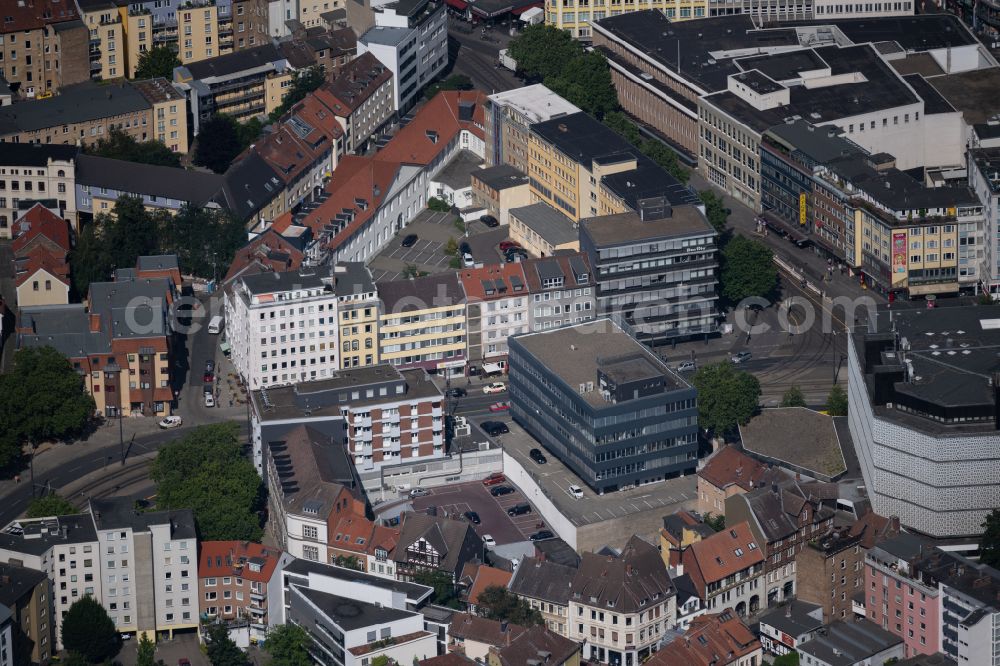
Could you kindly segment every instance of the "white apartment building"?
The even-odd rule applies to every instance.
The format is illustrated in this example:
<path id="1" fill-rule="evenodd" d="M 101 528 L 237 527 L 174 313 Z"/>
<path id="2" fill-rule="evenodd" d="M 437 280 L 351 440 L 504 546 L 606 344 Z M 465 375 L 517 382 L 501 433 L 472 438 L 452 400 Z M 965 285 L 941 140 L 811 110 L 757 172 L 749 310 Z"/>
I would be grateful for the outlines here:
<path id="1" fill-rule="evenodd" d="M 425 86 L 429 83 L 446 67 L 448 59 L 446 16 L 445 4 L 437 0 L 419 0 L 415 2 L 386 5 L 375 9 L 375 25 L 358 38 L 358 56 L 369 51 L 393 73 L 395 82 L 394 90 L 395 108 L 401 114 L 413 106 Z"/>
<path id="2" fill-rule="evenodd" d="M 90 595 L 99 601 L 102 597 L 101 555 L 93 522 L 89 514 L 36 519 L 22 519 L 15 521 L 0 531 L 0 561 L 44 571 L 52 583 L 52 607 L 56 648 L 61 651 L 61 629 L 62 617 L 72 604 L 83 596 Z"/>
<path id="3" fill-rule="evenodd" d="M 0 238 L 12 238 L 12 226 L 19 216 L 18 205 L 20 201 L 52 199 L 57 202 L 53 209 L 58 209 L 58 214 L 76 226 L 77 218 L 75 175 L 75 160 L 79 149 L 75 146 L 8 143 L 0 151 Z"/>
<path id="4" fill-rule="evenodd" d="M 234 283 L 225 295 L 227 339 L 232 348 L 231 359 L 245 382 L 252 389 L 326 378 L 339 367 L 338 348 L 337 296 L 330 280 L 309 268 L 282 273 L 270 272 L 242 277 Z"/>

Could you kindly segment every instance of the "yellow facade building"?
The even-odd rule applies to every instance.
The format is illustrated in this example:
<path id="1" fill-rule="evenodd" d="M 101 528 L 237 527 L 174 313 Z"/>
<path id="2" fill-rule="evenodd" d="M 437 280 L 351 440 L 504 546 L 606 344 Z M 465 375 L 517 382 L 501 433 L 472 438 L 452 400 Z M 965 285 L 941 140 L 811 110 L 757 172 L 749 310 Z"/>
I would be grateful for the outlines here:
<path id="1" fill-rule="evenodd" d="M 104 80 L 109 80 L 126 76 L 128 72 L 123 25 L 120 8 L 110 1 L 106 5 L 94 6 L 83 11 L 81 18 L 89 31 L 90 45 L 89 51 L 91 75 Z"/>
<path id="2" fill-rule="evenodd" d="M 182 64 L 196 62 L 221 55 L 219 37 L 218 11 L 216 5 L 207 5 L 181 9 L 177 10 L 178 28 L 178 57 Z"/>
<path id="3" fill-rule="evenodd" d="M 599 20 L 606 17 L 644 10 L 660 10 L 672 21 L 681 21 L 708 16 L 708 0 L 549 0 L 546 4 L 546 22 L 555 27 L 569 31 L 575 37 L 589 39 L 591 35 L 590 22 Z"/>

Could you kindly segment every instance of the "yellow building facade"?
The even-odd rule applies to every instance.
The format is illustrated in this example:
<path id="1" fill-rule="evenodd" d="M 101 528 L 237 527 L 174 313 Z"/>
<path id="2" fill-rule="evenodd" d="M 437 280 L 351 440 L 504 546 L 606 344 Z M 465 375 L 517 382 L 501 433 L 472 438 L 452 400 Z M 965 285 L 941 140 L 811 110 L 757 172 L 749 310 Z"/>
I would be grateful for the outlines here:
<path id="1" fill-rule="evenodd" d="M 379 363 L 379 303 L 375 291 L 369 294 L 358 294 L 338 295 L 338 307 L 340 323 L 341 362 L 342 368 L 371 366 Z"/>
<path id="2" fill-rule="evenodd" d="M 183 8 L 177 11 L 178 33 L 178 57 L 182 64 L 196 62 L 221 55 L 219 36 L 218 9 L 213 5 L 200 6 Z"/>
<path id="3" fill-rule="evenodd" d="M 83 12 L 81 18 L 89 31 L 90 43 L 90 64 L 92 76 L 98 76 L 103 80 L 109 80 L 126 76 L 128 72 L 123 25 L 120 9 L 110 4 L 106 7 L 95 8 Z"/>
<path id="4" fill-rule="evenodd" d="M 569 31 L 575 37 L 589 39 L 591 35 L 590 22 L 599 20 L 606 17 L 644 10 L 660 10 L 672 21 L 680 21 L 708 17 L 708 0 L 548 0 L 546 4 L 546 22 L 555 27 Z"/>

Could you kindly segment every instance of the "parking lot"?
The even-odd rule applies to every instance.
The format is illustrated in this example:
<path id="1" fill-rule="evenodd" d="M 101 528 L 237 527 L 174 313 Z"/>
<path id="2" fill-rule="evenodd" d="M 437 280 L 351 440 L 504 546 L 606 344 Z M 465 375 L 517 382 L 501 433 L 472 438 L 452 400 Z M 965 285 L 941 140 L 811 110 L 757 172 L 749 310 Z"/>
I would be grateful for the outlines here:
<path id="1" fill-rule="evenodd" d="M 463 514 L 469 511 L 475 512 L 480 516 L 481 524 L 472 526 L 480 537 L 487 534 L 491 535 L 498 545 L 503 545 L 525 541 L 534 533 L 547 527 L 538 526 L 544 520 L 534 511 L 518 516 L 511 517 L 506 513 L 509 508 L 521 503 L 529 503 L 525 496 L 510 481 L 498 484 L 513 487 L 516 492 L 494 498 L 490 493 L 491 487 L 484 486 L 481 481 L 466 483 L 432 489 L 430 495 L 413 499 L 414 510 L 423 511 L 430 507 L 437 507 L 439 514 L 466 521 Z"/>

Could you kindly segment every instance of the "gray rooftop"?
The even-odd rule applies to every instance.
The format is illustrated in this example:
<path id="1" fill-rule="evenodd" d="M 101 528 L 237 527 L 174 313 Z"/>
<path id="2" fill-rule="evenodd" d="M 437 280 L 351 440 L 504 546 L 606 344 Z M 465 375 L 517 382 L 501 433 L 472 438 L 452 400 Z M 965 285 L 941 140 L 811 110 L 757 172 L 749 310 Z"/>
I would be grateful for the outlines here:
<path id="1" fill-rule="evenodd" d="M 61 88 L 59 94 L 47 99 L 31 101 L 0 107 L 0 135 L 21 131 L 31 131 L 126 114 L 148 109 L 152 106 L 141 93 L 128 83 L 98 85 L 91 82 Z"/>
<path id="2" fill-rule="evenodd" d="M 414 583 L 386 578 L 344 567 L 339 567 L 321 562 L 295 558 L 284 569 L 285 573 L 304 577 L 313 574 L 330 577 L 345 581 L 361 583 L 405 594 L 408 602 L 416 605 L 428 597 L 432 591 L 430 587 Z"/>
<path id="3" fill-rule="evenodd" d="M 166 166 L 144 164 L 84 154 L 77 157 L 76 184 L 97 188 L 103 188 L 129 194 L 158 196 L 199 205 L 206 204 L 219 190 L 223 184 L 224 176 L 215 174 Z"/>
<path id="4" fill-rule="evenodd" d="M 540 559 L 533 557 L 525 557 L 515 572 L 508 588 L 513 593 L 521 596 L 561 605 L 567 605 L 572 591 L 571 586 L 577 571 L 576 567 L 572 567 L 545 559 Z"/>
<path id="5" fill-rule="evenodd" d="M 268 272 L 244 276 L 242 282 L 250 293 L 256 295 L 300 290 L 305 289 L 322 289 L 327 286 L 322 274 L 312 269 L 302 269 L 302 270 L 282 272 Z"/>
<path id="6" fill-rule="evenodd" d="M 142 256 L 138 257 L 137 264 L 138 270 L 143 271 L 152 271 L 173 270 L 179 268 L 177 256 L 170 253 L 170 255 L 158 255 Z"/>
<path id="7" fill-rule="evenodd" d="M 511 209 L 509 213 L 534 232 L 543 240 L 554 247 L 579 241 L 579 232 L 575 222 L 554 208 L 543 202 L 539 202 L 527 206 Z"/>
<path id="8" fill-rule="evenodd" d="M 676 206 L 671 209 L 669 216 L 644 221 L 638 213 L 631 212 L 587 218 L 581 221 L 581 230 L 588 235 L 597 246 L 621 245 L 642 241 L 697 235 L 715 235 L 715 232 L 700 209 L 694 206 Z"/>
<path id="9" fill-rule="evenodd" d="M 374 293 L 376 289 L 371 273 L 363 262 L 341 262 L 336 265 L 334 273 L 335 291 L 338 297 L 364 293 Z"/>
<path id="10" fill-rule="evenodd" d="M 825 480 L 835 479 L 847 471 L 839 435 L 832 417 L 804 407 L 763 409 L 746 424 L 739 427 L 744 450 L 769 460 Z"/>
<path id="11" fill-rule="evenodd" d="M 510 188 L 528 184 L 529 180 L 528 176 L 515 167 L 509 164 L 501 164 L 496 166 L 485 168 L 474 172 L 474 178 L 491 188 L 499 191 Z"/>
<path id="12" fill-rule="evenodd" d="M 34 588 L 48 579 L 45 572 L 8 563 L 0 563 L 0 612 L 14 605 L 26 595 L 31 593 Z M 0 618 L 0 626 L 3 626 L 3 620 Z"/>
<path id="13" fill-rule="evenodd" d="M 358 38 L 359 43 L 367 43 L 394 46 L 409 36 L 412 32 L 412 28 L 393 27 L 377 26 L 370 29 Z"/>
<path id="14" fill-rule="evenodd" d="M 135 532 L 147 532 L 151 526 L 169 524 L 172 539 L 196 539 L 196 532 L 193 512 L 189 509 L 145 512 L 136 509 L 134 501 L 127 497 L 90 500 L 90 509 L 98 530 L 121 529 L 127 528 Z"/>
<path id="15" fill-rule="evenodd" d="M 443 183 L 454 190 L 464 189 L 470 187 L 472 174 L 477 173 L 484 161 L 468 149 L 462 149 L 430 180 Z"/>
<path id="16" fill-rule="evenodd" d="M 91 332 L 88 315 L 84 304 L 70 304 L 67 305 L 42 306 L 34 308 L 24 308 L 21 312 L 21 327 L 29 328 L 34 332 L 20 334 L 19 347 L 35 347 L 50 346 L 68 358 L 80 358 L 95 354 L 111 354 L 110 338 L 101 331 Z"/>
<path id="17" fill-rule="evenodd" d="M 783 606 L 769 610 L 759 618 L 760 624 L 770 626 L 793 637 L 797 637 L 809 632 L 813 632 L 823 626 L 822 608 L 818 605 L 798 600 L 792 600 Z"/>
<path id="18" fill-rule="evenodd" d="M 322 612 L 330 620 L 343 630 L 348 631 L 373 627 L 413 616 L 413 612 L 369 603 L 307 588 L 303 586 L 293 585 L 293 589 L 299 592 Z"/>
<path id="19" fill-rule="evenodd" d="M 124 281 L 91 283 L 89 292 L 90 312 L 101 316 L 102 326 L 114 338 L 149 338 L 169 335 L 166 298 L 173 288 L 172 282 L 166 278 L 143 278 Z"/>
<path id="20" fill-rule="evenodd" d="M 825 164 L 837 158 L 852 155 L 862 155 L 866 153 L 861 147 L 842 136 L 842 130 L 835 126 L 816 126 L 801 119 L 788 123 L 782 123 L 771 128 L 765 134 L 771 141 L 788 149 L 809 164 Z"/>
<path id="21" fill-rule="evenodd" d="M 885 650 L 902 643 L 902 639 L 866 620 L 859 620 L 852 622 L 834 622 L 825 629 L 825 633 L 797 646 L 797 650 L 802 654 L 807 654 L 831 666 L 850 666 L 871 658 Z"/>
<path id="22" fill-rule="evenodd" d="M 33 166 L 42 167 L 46 166 L 49 160 L 73 160 L 80 151 L 80 147 L 73 145 L 47 144 L 37 143 L 16 143 L 6 142 L 0 152 L 0 165 L 7 166 Z M 0 109 L 0 116 L 2 116 L 2 109 Z"/>
<path id="23" fill-rule="evenodd" d="M 215 57 L 200 61 L 190 63 L 176 69 L 185 70 L 195 79 L 220 78 L 226 78 L 252 69 L 282 62 L 285 58 L 275 45 L 269 43 L 264 45 Z"/>
<path id="24" fill-rule="evenodd" d="M 43 554 L 53 546 L 69 543 L 97 542 L 97 535 L 91 515 L 87 513 L 73 515 L 39 519 L 21 519 L 13 522 L 0 531 L 0 550 L 6 550 L 38 556 Z M 67 536 L 61 535 L 64 528 Z"/>

